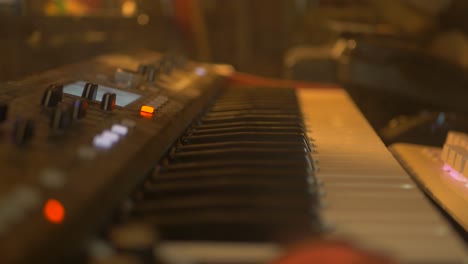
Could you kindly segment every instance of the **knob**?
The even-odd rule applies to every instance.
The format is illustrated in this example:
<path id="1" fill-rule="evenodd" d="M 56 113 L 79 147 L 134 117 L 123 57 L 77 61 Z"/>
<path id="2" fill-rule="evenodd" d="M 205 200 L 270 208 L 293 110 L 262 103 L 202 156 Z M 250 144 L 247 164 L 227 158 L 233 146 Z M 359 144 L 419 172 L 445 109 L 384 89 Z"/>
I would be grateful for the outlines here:
<path id="1" fill-rule="evenodd" d="M 172 71 L 172 65 L 171 61 L 167 58 L 162 61 L 161 61 L 159 66 L 160 68 L 161 73 L 167 75 L 171 75 Z"/>
<path id="2" fill-rule="evenodd" d="M 146 65 L 143 64 L 139 65 L 138 69 L 138 73 L 142 75 L 145 75 L 147 73 L 149 66 L 150 65 Z"/>
<path id="3" fill-rule="evenodd" d="M 62 106 L 55 109 L 54 110 L 51 115 L 50 124 L 50 128 L 53 130 L 62 130 L 70 126 L 72 122 L 72 112 L 69 106 Z"/>
<path id="4" fill-rule="evenodd" d="M 88 107 L 89 105 L 87 101 L 86 100 L 78 99 L 73 102 L 72 117 L 74 120 L 78 120 L 83 118 L 86 116 Z"/>
<path id="5" fill-rule="evenodd" d="M 103 96 L 101 103 L 101 109 L 107 111 L 111 111 L 115 109 L 116 103 L 116 94 L 114 93 L 105 93 Z"/>
<path id="6" fill-rule="evenodd" d="M 173 65 L 169 63 L 166 63 L 163 68 L 162 71 L 163 69 L 164 74 L 169 75 L 171 75 L 173 70 Z"/>
<path id="7" fill-rule="evenodd" d="M 3 102 L 0 102 L 0 123 L 1 123 L 5 122 L 7 118 L 8 108 L 8 104 Z"/>
<path id="8" fill-rule="evenodd" d="M 89 100 L 95 100 L 97 95 L 98 87 L 98 85 L 93 83 L 86 83 L 83 90 L 82 94 L 82 98 Z"/>
<path id="9" fill-rule="evenodd" d="M 22 145 L 26 144 L 33 138 L 35 129 L 35 122 L 31 119 L 17 119 L 14 124 L 12 134 L 12 139 L 14 143 L 18 145 Z"/>
<path id="10" fill-rule="evenodd" d="M 56 107 L 61 100 L 62 102 L 63 92 L 63 86 L 54 84 L 48 87 L 44 93 L 41 100 L 41 105 L 45 107 Z"/>
<path id="11" fill-rule="evenodd" d="M 114 80 L 116 84 L 123 86 L 127 88 L 137 88 L 140 83 L 142 79 L 142 76 L 133 72 L 120 68 L 118 68 L 115 72 L 114 76 Z"/>
<path id="12" fill-rule="evenodd" d="M 159 67 L 153 67 L 149 68 L 147 72 L 146 79 L 149 82 L 154 82 L 159 72 Z"/>

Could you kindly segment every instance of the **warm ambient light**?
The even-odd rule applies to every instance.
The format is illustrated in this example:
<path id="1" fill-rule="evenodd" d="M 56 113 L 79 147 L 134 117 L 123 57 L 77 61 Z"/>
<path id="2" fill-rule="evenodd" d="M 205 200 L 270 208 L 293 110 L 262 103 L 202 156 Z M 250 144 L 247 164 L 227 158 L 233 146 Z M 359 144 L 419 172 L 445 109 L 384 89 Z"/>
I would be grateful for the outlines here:
<path id="1" fill-rule="evenodd" d="M 128 0 L 123 2 L 121 8 L 121 12 L 124 17 L 130 17 L 134 15 L 136 13 L 137 9 L 137 5 L 135 1 L 133 0 Z"/>
<path id="2" fill-rule="evenodd" d="M 45 217 L 47 221 L 48 221 L 55 224 L 59 224 L 63 222 L 65 218 L 65 209 L 61 202 L 55 199 L 50 199 L 46 201 L 43 211 Z"/>
<path id="3" fill-rule="evenodd" d="M 142 106 L 140 111 L 145 113 L 152 114 L 155 112 L 155 108 L 150 106 Z"/>

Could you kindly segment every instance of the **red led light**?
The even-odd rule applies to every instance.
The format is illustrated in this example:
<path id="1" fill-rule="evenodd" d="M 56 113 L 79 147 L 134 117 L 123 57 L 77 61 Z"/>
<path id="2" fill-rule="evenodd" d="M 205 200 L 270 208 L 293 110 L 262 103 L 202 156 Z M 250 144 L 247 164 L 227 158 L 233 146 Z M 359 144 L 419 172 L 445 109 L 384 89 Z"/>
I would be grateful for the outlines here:
<path id="1" fill-rule="evenodd" d="M 59 201 L 55 199 L 50 199 L 46 201 L 46 202 L 43 209 L 44 216 L 46 219 L 48 221 L 55 224 L 59 224 L 63 222 L 65 218 L 65 209 L 62 203 Z"/>

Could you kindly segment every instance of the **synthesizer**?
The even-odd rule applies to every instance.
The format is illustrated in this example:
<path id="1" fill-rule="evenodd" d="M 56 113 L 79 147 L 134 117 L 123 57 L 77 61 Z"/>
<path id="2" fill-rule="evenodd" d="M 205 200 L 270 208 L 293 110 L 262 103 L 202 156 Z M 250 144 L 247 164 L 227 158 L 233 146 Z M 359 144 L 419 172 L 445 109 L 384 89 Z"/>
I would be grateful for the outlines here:
<path id="1" fill-rule="evenodd" d="M 443 148 L 412 144 L 402 143 L 395 144 L 391 146 L 391 150 L 404 167 L 409 171 L 411 175 L 426 193 L 437 203 L 467 232 L 468 230 L 468 210 L 466 210 L 468 205 L 468 166 L 465 161 L 468 160 L 468 135 L 462 132 L 450 131 L 447 136 L 446 141 Z"/>
<path id="2" fill-rule="evenodd" d="M 104 221 L 114 207 L 151 171 L 170 145 L 222 87 L 223 78 L 208 67 L 187 63 L 180 59 L 142 52 L 131 56 L 121 55 L 103 56 L 87 62 L 68 66 L 19 81 L 2 85 L 0 96 L 1 135 L 0 162 L 1 174 L 0 195 L 0 263 L 30 263 L 35 259 L 43 257 L 45 261 L 56 257 L 46 249 L 54 249 L 57 253 L 71 251 L 90 230 L 96 229 L 95 224 Z"/>
<path id="3" fill-rule="evenodd" d="M 177 57 L 148 52 L 127 55 L 107 55 L 1 85 L 0 98 L 0 263 L 267 263 L 284 254 L 290 243 L 307 240 L 343 240 L 360 249 L 382 255 L 399 263 L 467 263 L 466 248 L 453 229 L 431 204 L 382 143 L 345 92 L 339 89 L 296 89 L 285 87 L 271 88 L 229 84 L 229 75 L 232 71 L 229 67 L 196 63 Z"/>

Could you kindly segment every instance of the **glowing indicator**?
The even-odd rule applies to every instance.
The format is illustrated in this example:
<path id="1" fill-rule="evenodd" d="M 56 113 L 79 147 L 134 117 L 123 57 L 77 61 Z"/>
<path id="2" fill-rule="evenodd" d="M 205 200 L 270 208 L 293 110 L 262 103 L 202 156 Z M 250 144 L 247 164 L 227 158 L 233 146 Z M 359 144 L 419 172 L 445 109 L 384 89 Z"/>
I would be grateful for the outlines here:
<path id="1" fill-rule="evenodd" d="M 153 114 L 155 112 L 155 108 L 150 106 L 145 106 L 147 105 L 143 106 L 142 106 L 140 111 L 144 113 Z"/>
<path id="2" fill-rule="evenodd" d="M 458 172 L 449 165 L 448 164 L 444 164 L 443 169 L 444 171 L 448 172 L 451 177 L 456 180 L 464 183 L 468 182 L 468 179 L 464 177 L 464 175 Z"/>
<path id="3" fill-rule="evenodd" d="M 121 7 L 121 12 L 124 17 L 130 17 L 134 15 L 136 13 L 137 9 L 137 5 L 135 1 L 133 0 L 129 0 L 124 2 L 123 3 Z"/>
<path id="4" fill-rule="evenodd" d="M 140 116 L 146 118 L 152 118 L 152 114 L 145 112 L 140 112 Z"/>
<path id="5" fill-rule="evenodd" d="M 129 128 L 123 125 L 118 124 L 114 124 L 111 129 L 111 131 L 121 136 L 126 136 L 128 134 L 129 130 Z"/>
<path id="6" fill-rule="evenodd" d="M 206 75 L 207 72 L 205 68 L 199 67 L 198 66 L 195 70 L 195 72 L 198 76 L 202 76 Z"/>
<path id="7" fill-rule="evenodd" d="M 47 200 L 43 209 L 44 217 L 45 215 L 46 220 L 54 224 L 59 224 L 63 222 L 65 218 L 65 209 L 61 202 L 55 199 L 50 199 L 48 200 Z"/>
<path id="8" fill-rule="evenodd" d="M 112 144 L 116 143 L 118 142 L 120 138 L 119 134 L 113 132 L 109 130 L 105 130 L 105 131 L 101 133 L 101 136 L 108 139 L 108 140 L 112 142 Z"/>

